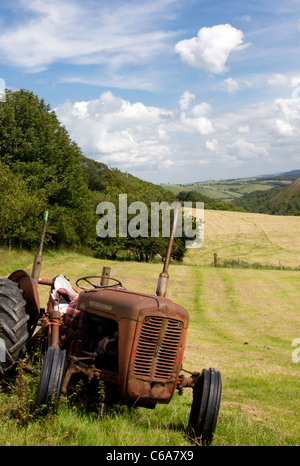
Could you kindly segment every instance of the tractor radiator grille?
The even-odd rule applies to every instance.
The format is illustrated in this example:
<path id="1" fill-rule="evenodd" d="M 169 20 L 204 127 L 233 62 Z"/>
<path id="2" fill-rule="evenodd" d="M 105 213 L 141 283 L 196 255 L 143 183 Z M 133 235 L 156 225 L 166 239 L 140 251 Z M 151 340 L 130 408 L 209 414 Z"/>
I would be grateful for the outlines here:
<path id="1" fill-rule="evenodd" d="M 170 379 L 172 375 L 173 369 L 177 354 L 183 327 L 182 322 L 176 320 L 157 317 L 146 317 L 143 323 L 139 341 L 137 348 L 134 365 L 134 371 L 135 375 L 141 377 L 152 380 L 162 381 L 166 381 Z"/>

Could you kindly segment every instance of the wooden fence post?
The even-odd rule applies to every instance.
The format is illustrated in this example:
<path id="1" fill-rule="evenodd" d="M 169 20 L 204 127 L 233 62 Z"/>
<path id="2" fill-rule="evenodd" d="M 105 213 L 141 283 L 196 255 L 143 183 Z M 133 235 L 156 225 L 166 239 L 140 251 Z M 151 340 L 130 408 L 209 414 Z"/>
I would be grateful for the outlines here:
<path id="1" fill-rule="evenodd" d="M 102 272 L 102 276 L 100 284 L 102 286 L 108 285 L 108 279 L 110 276 L 110 270 L 112 270 L 108 267 L 103 267 Z"/>
<path id="2" fill-rule="evenodd" d="M 217 253 L 214 253 L 214 267 L 217 267 L 217 262 L 218 260 Z"/>

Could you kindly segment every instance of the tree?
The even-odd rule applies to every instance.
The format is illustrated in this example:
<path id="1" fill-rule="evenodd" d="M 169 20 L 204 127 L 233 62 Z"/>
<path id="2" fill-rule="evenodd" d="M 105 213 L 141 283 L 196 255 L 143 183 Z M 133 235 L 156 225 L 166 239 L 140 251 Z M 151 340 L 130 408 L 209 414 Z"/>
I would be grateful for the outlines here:
<path id="1" fill-rule="evenodd" d="M 39 240 L 39 233 L 38 228 L 39 214 L 42 210 L 43 200 L 29 193 L 28 187 L 26 181 L 19 175 L 14 173 L 0 162 L 0 239 L 6 241 L 11 247 L 11 243 L 21 245 L 25 244 L 30 245 Z"/>
<path id="2" fill-rule="evenodd" d="M 46 237 L 55 244 L 73 245 L 86 243 L 89 234 L 86 230 L 92 222 L 94 207 L 81 162 L 82 153 L 76 143 L 71 140 L 66 130 L 59 122 L 56 115 L 44 101 L 36 96 L 31 92 L 22 89 L 14 92 L 6 90 L 6 100 L 0 103 L 0 160 L 12 170 L 14 174 L 26 180 L 27 191 L 33 196 L 37 196 L 43 200 L 44 208 L 48 208 L 51 227 Z"/>
<path id="3" fill-rule="evenodd" d="M 99 218 L 96 213 L 96 207 L 102 201 L 109 201 L 118 206 L 119 194 L 127 193 L 128 205 L 136 201 L 145 203 L 150 213 L 151 203 L 165 201 L 170 204 L 175 201 L 175 195 L 152 183 L 143 181 L 131 175 L 114 168 L 109 168 L 105 164 L 91 160 L 85 157 L 75 142 L 71 140 L 66 130 L 59 122 L 56 115 L 44 101 L 29 91 L 22 89 L 18 91 L 5 90 L 5 99 L 0 104 L 0 160 L 2 169 L 3 186 L 0 192 L 2 204 L 2 219 L 0 219 L 0 239 L 19 241 L 25 246 L 34 246 L 38 243 L 40 235 L 40 221 L 45 210 L 49 212 L 46 240 L 49 244 L 59 246 L 90 245 L 98 257 L 121 258 L 131 257 L 140 260 L 152 260 L 156 255 L 165 256 L 167 238 L 136 237 L 97 238 L 96 225 Z M 173 258 L 181 258 L 184 250 L 177 240 Z M 116 208 L 117 222 L 119 212 Z"/>

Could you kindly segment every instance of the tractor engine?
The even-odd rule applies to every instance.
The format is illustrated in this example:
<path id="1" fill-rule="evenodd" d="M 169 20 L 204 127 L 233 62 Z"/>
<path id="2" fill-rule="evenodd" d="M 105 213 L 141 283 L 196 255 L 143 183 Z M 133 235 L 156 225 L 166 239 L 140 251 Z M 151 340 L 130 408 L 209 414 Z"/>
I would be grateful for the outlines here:
<path id="1" fill-rule="evenodd" d="M 157 403 L 168 403 L 174 393 L 180 372 L 189 318 L 186 310 L 167 298 L 128 291 L 123 288 L 108 288 L 85 290 L 79 294 L 76 311 L 80 311 L 76 339 L 73 343 L 72 350 L 73 363 L 70 370 L 74 373 L 82 372 L 91 377 L 116 384 L 119 399 L 127 404 L 152 408 Z"/>
<path id="2" fill-rule="evenodd" d="M 117 321 L 86 312 L 81 312 L 78 328 L 77 337 L 80 340 L 81 352 L 84 351 L 93 355 L 94 363 L 97 369 L 104 370 L 118 370 L 118 330 Z"/>

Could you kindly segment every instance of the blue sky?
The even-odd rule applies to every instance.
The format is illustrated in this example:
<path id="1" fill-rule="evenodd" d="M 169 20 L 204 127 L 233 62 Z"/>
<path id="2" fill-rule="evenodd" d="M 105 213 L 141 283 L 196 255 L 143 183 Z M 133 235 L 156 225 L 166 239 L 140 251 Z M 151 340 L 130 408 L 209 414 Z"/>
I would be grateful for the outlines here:
<path id="1" fill-rule="evenodd" d="M 280 1 L 258 0 L 245 1 L 225 0 L 146 0 L 141 1 L 123 0 L 98 1 L 60 0 L 0 0 L 0 88 L 29 89 L 49 103 L 85 155 L 154 183 L 185 183 L 203 180 L 244 177 L 300 169 L 299 143 L 300 127 L 300 2 L 293 0 Z"/>

